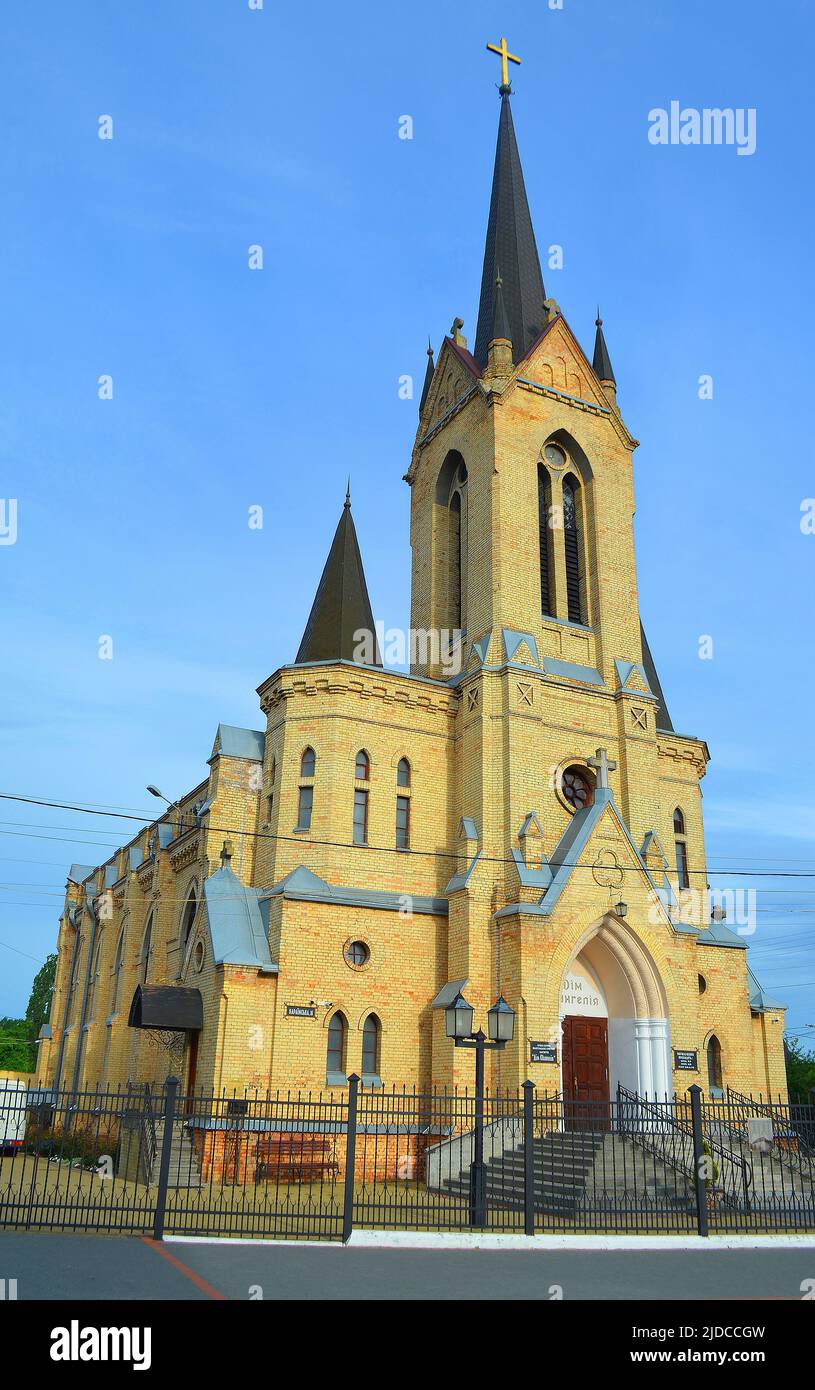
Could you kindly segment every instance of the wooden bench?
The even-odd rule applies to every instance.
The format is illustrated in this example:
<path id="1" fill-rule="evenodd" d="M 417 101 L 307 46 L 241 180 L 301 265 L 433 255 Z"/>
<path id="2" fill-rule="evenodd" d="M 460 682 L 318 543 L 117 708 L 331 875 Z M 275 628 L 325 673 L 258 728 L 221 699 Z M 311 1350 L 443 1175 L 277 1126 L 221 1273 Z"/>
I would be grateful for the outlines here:
<path id="1" fill-rule="evenodd" d="M 275 1177 L 285 1181 L 312 1181 L 336 1176 L 338 1168 L 334 1153 L 332 1140 L 328 1136 L 304 1134 L 284 1134 L 265 1137 L 259 1141 L 257 1156 L 257 1178 Z"/>

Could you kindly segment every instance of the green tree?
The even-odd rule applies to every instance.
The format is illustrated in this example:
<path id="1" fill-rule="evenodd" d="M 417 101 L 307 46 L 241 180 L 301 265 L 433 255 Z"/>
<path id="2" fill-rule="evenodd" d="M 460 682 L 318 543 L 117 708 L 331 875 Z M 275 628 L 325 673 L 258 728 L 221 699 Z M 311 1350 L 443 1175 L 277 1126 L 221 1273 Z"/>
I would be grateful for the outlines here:
<path id="1" fill-rule="evenodd" d="M 56 976 L 57 953 L 50 953 L 34 979 L 26 1011 L 26 1021 L 30 1030 L 29 1036 L 35 1039 L 39 1036 L 40 1029 L 49 1020 Z"/>
<path id="2" fill-rule="evenodd" d="M 5 1017 L 0 1019 L 0 1070 L 29 1071 L 32 1066 L 32 1049 L 29 1042 L 28 1026 L 25 1019 L 14 1019 Z"/>
<path id="3" fill-rule="evenodd" d="M 0 1018 L 0 1070 L 27 1071 L 34 1072 L 37 1062 L 37 1041 L 42 1025 L 49 1020 L 56 974 L 57 954 L 52 952 L 46 959 L 34 979 L 25 1017 L 21 1019 Z"/>
<path id="4" fill-rule="evenodd" d="M 809 1101 L 811 1092 L 815 1087 L 815 1053 L 805 1048 L 799 1039 L 785 1039 L 785 1053 L 787 1081 L 790 1099 L 794 1103 L 805 1103 Z"/>

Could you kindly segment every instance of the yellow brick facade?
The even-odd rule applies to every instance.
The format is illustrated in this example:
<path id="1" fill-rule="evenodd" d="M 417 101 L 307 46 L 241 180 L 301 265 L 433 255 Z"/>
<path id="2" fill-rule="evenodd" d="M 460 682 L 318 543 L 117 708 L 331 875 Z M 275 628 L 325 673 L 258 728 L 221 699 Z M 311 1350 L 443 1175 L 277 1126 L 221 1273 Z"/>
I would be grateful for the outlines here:
<path id="1" fill-rule="evenodd" d="M 555 303 L 547 300 L 546 326 L 529 353 L 514 366 L 509 341 L 493 341 L 486 367 L 478 368 L 459 334 L 445 340 L 423 405 L 410 467 L 413 631 L 460 630 L 461 669 L 454 674 L 430 646 L 406 673 L 341 659 L 285 665 L 258 688 L 265 727 L 216 740 L 206 781 L 101 867 L 77 870 L 68 883 L 50 1033 L 40 1047 L 39 1079 L 67 1087 L 159 1082 L 172 1071 L 206 1089 L 318 1091 L 342 1083 L 329 1063 L 330 1020 L 340 1011 L 346 1023 L 342 1073 L 364 1073 L 364 1021 L 375 1014 L 379 1029 L 374 1073 L 389 1088 L 472 1084 L 472 1056 L 449 1042 L 436 998 L 450 982 L 461 981 L 479 1022 L 500 992 L 517 1012 L 516 1040 L 488 1063 L 489 1084 L 514 1087 L 530 1077 L 541 1090 L 561 1091 L 562 1029 L 564 982 L 576 974 L 595 991 L 609 1024 L 608 1082 L 652 1093 L 714 1083 L 706 1062 L 712 1034 L 720 1045 L 722 1087 L 784 1096 L 783 1010 L 758 997 L 747 971 L 747 938 L 710 919 L 700 785 L 709 756 L 704 742 L 657 726 L 658 699 L 649 682 L 641 636 L 633 532 L 633 439 L 621 415 L 613 383 L 600 381 Z M 142 984 L 199 991 L 204 1023 L 199 1035 L 160 1036 L 127 1024 L 134 991 Z M 542 605 L 540 495 L 547 497 L 547 518 L 562 520 L 565 488 L 575 488 L 580 621 L 574 619 L 563 527 L 546 525 L 547 606 Z M 594 799 L 590 818 L 564 796 L 563 772 L 579 768 Z M 367 845 L 353 844 L 354 790 L 368 793 Z M 675 840 L 684 841 L 695 898 L 680 896 Z M 410 848 L 396 845 L 396 796 L 409 799 Z M 557 1062 L 532 1061 L 532 1042 L 554 1043 Z M 309 829 L 297 828 L 303 788 L 313 791 Z M 602 748 L 612 764 L 607 789 L 590 759 Z M 674 1069 L 675 1052 L 697 1054 L 698 1070 Z M 215 913 L 203 885 L 220 884 L 225 895 Z M 370 776 L 355 778 L 356 755 L 366 750 Z M 347 959 L 350 942 L 362 942 L 364 963 Z M 302 773 L 305 749 L 315 754 L 314 775 Z M 399 763 L 409 762 L 409 787 L 398 786 Z M 592 826 L 584 843 L 574 827 Z"/>

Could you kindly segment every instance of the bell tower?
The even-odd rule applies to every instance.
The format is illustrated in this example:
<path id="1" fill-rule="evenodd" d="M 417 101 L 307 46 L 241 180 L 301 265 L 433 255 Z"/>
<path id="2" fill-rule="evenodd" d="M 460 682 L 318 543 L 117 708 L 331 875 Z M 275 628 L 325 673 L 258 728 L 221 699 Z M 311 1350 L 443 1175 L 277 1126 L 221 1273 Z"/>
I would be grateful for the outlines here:
<path id="1" fill-rule="evenodd" d="M 492 664 L 531 655 L 536 665 L 564 663 L 595 673 L 595 680 L 614 687 L 616 660 L 642 666 L 644 655 L 639 623 L 634 545 L 632 456 L 637 443 L 626 426 L 617 403 L 617 385 L 599 313 L 592 359 L 586 355 L 555 300 L 546 296 L 511 110 L 512 89 L 506 76 L 500 87 L 500 110 L 475 341 L 471 351 L 457 317 L 434 362 L 430 353 L 411 465 L 412 627 L 418 634 L 414 672 L 446 679 L 469 663 Z M 496 45 L 504 65 L 514 58 Z"/>

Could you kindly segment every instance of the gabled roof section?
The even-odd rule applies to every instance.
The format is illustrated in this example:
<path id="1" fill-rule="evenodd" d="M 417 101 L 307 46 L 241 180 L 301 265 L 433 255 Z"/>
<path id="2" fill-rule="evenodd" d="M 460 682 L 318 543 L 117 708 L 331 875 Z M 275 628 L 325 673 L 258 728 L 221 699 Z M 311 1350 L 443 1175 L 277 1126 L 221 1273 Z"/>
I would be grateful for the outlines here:
<path id="1" fill-rule="evenodd" d="M 260 890 L 246 887 L 228 865 L 224 865 L 204 882 L 204 894 L 214 959 L 217 964 L 241 965 L 255 968 L 264 973 L 276 974 L 278 969 L 271 959 L 268 941 L 259 906 Z"/>
<path id="2" fill-rule="evenodd" d="M 482 368 L 486 365 L 488 345 L 495 335 L 495 293 L 499 268 L 506 317 L 513 345 L 513 359 L 518 362 L 538 336 L 545 321 L 543 278 L 529 209 L 511 110 L 509 91 L 501 94 L 501 107 L 482 275 L 481 291 L 474 356 Z"/>
<path id="3" fill-rule="evenodd" d="M 444 341 L 465 368 L 474 378 L 479 379 L 481 375 L 481 369 L 478 362 L 472 353 L 467 349 L 456 343 L 453 338 L 448 336 Z"/>
<path id="4" fill-rule="evenodd" d="M 638 863 L 662 907 L 665 923 L 675 929 L 664 903 L 617 807 L 611 789 L 597 787 L 594 800 L 590 805 L 575 813 L 550 858 L 549 862 L 552 874 L 552 881 L 540 900 L 540 910 L 543 915 L 549 915 L 564 891 L 592 835 L 607 810 L 612 814 L 629 846 L 633 856 Z"/>
<path id="5" fill-rule="evenodd" d="M 75 884 L 81 884 L 95 872 L 95 866 L 90 866 L 74 863 L 69 870 L 68 879 Z"/>
<path id="6" fill-rule="evenodd" d="M 449 895 L 466 887 L 478 863 L 482 856 L 482 850 L 477 850 L 466 869 L 460 872 L 455 872 L 448 882 L 445 888 L 445 894 Z"/>
<path id="7" fill-rule="evenodd" d="M 757 1012 L 762 1012 L 770 1010 L 784 1010 L 787 1006 L 772 999 L 765 991 L 748 965 L 747 970 L 749 998 L 749 1004 L 752 1011 Z"/>
<path id="8" fill-rule="evenodd" d="M 353 660 L 358 641 L 353 634 L 362 631 L 370 633 L 375 656 L 374 661 L 365 664 L 382 665 L 363 566 L 352 515 L 349 490 L 294 664 L 335 659 Z"/>
<path id="9" fill-rule="evenodd" d="M 707 927 L 698 932 L 697 944 L 704 946 L 713 946 L 731 948 L 747 949 L 748 944 L 744 937 L 739 935 L 722 923 L 714 921 Z"/>
<path id="10" fill-rule="evenodd" d="M 265 734 L 261 731 L 223 724 L 219 724 L 217 730 L 210 761 L 218 755 L 245 759 L 262 762 L 264 756 Z"/>

